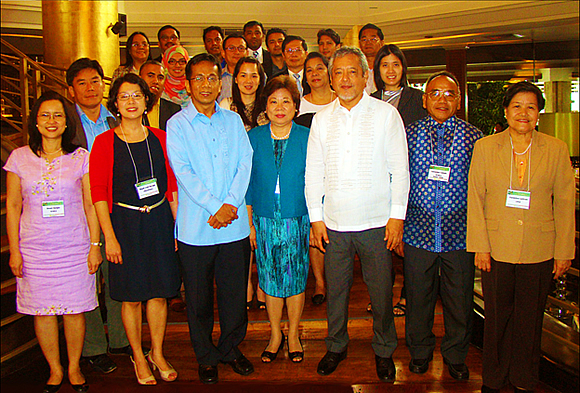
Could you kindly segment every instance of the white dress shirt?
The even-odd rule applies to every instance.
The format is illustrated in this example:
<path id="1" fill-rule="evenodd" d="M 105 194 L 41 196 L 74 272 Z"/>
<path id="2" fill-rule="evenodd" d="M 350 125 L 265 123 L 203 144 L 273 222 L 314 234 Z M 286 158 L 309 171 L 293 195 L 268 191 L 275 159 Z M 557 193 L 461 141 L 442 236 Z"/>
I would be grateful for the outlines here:
<path id="1" fill-rule="evenodd" d="M 409 182 L 408 152 L 403 122 L 397 110 L 390 104 L 374 99 L 364 93 L 362 99 L 350 111 L 343 107 L 337 99 L 316 114 L 313 119 L 308 145 L 305 180 L 305 193 L 311 222 L 324 221 L 328 229 L 342 232 L 359 231 L 385 226 L 389 218 L 404 219 L 408 200 Z"/>

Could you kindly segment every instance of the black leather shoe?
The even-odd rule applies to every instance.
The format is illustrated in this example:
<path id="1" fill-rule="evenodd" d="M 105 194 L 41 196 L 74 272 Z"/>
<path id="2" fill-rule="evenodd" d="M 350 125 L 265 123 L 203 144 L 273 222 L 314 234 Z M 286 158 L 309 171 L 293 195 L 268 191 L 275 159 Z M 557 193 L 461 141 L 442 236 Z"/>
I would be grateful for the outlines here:
<path id="1" fill-rule="evenodd" d="M 465 380 L 469 379 L 469 370 L 465 363 L 460 363 L 454 364 L 450 363 L 447 359 L 443 358 L 444 362 L 448 367 L 448 370 L 450 374 L 454 379 L 459 380 Z"/>
<path id="2" fill-rule="evenodd" d="M 323 376 L 329 375 L 335 371 L 341 361 L 345 359 L 347 354 L 346 350 L 340 353 L 328 351 L 321 360 L 318 365 L 317 372 L 321 375 L 325 375 Z"/>
<path id="3" fill-rule="evenodd" d="M 99 355 L 93 356 L 83 358 L 91 365 L 93 369 L 101 372 L 107 374 L 112 372 L 117 369 L 117 366 L 113 360 L 106 354 Z"/>
<path id="4" fill-rule="evenodd" d="M 532 393 L 535 391 L 531 390 L 528 390 L 514 386 L 514 392 L 517 393 Z"/>
<path id="5" fill-rule="evenodd" d="M 384 382 L 395 382 L 396 369 L 393 361 L 391 357 L 385 358 L 375 355 L 375 359 L 376 367 L 377 374 L 380 380 Z"/>
<path id="6" fill-rule="evenodd" d="M 207 384 L 214 384 L 218 382 L 218 370 L 217 366 L 203 365 L 199 365 L 198 372 L 199 377 L 202 383 Z"/>
<path id="7" fill-rule="evenodd" d="M 497 389 L 491 388 L 485 385 L 482 385 L 481 392 L 484 393 L 499 393 L 500 391 L 500 389 Z"/>
<path id="8" fill-rule="evenodd" d="M 242 354 L 236 359 L 232 361 L 228 361 L 222 362 L 228 364 L 232 367 L 233 371 L 243 376 L 251 375 L 254 371 L 254 368 L 251 362 Z"/>
<path id="9" fill-rule="evenodd" d="M 429 364 L 432 359 L 432 355 L 427 358 L 423 359 L 412 359 L 410 363 L 409 364 L 409 370 L 414 373 L 421 374 L 426 373 L 429 368 Z"/>
<path id="10" fill-rule="evenodd" d="M 316 305 L 321 305 L 326 299 L 325 295 L 323 294 L 315 294 L 317 295 L 313 295 L 311 299 L 313 304 Z"/>
<path id="11" fill-rule="evenodd" d="M 43 392 L 41 393 L 55 393 L 59 391 L 62 386 L 64 380 L 64 376 L 63 378 L 63 382 L 62 380 L 61 383 L 57 385 L 46 384 L 43 389 Z"/>

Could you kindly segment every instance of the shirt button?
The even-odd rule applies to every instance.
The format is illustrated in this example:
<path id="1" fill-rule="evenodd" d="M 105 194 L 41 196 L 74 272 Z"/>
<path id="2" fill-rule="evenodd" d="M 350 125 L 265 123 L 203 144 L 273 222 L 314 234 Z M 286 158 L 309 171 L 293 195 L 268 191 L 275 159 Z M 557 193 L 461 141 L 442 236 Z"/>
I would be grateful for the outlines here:
<path id="1" fill-rule="evenodd" d="M 518 225 L 521 225 L 519 226 L 523 225 L 523 221 L 522 220 L 518 220 Z"/>
<path id="2" fill-rule="evenodd" d="M 214 138 L 211 140 L 215 142 L 215 138 Z"/>
<path id="3" fill-rule="evenodd" d="M 214 158 L 217 158 L 217 155 L 214 155 Z"/>

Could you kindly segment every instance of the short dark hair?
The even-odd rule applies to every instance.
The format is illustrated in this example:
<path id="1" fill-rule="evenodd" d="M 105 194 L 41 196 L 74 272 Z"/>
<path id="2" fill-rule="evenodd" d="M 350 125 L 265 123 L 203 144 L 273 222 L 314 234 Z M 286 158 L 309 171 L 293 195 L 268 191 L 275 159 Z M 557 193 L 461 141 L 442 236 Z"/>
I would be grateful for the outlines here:
<path id="1" fill-rule="evenodd" d="M 115 114 L 119 113 L 117 102 L 117 97 L 119 90 L 123 83 L 127 83 L 134 84 L 138 85 L 145 97 L 146 105 L 146 110 L 151 111 L 155 103 L 155 95 L 150 91 L 149 87 L 145 81 L 139 76 L 133 73 L 129 73 L 125 75 L 114 80 L 109 92 L 109 96 L 107 102 L 107 107 L 111 113 Z"/>
<path id="2" fill-rule="evenodd" d="M 300 41 L 301 43 L 302 48 L 306 51 L 308 51 L 308 47 L 306 42 L 302 37 L 294 35 L 290 35 L 286 36 L 282 44 L 282 51 L 285 51 L 287 45 L 292 41 Z"/>
<path id="3" fill-rule="evenodd" d="M 224 38 L 224 39 L 222 43 L 222 46 L 225 52 L 226 48 L 226 44 L 229 39 L 238 38 L 239 38 L 243 39 L 246 44 L 246 48 L 248 46 L 247 41 L 243 35 L 239 33 L 233 33 Z"/>
<path id="4" fill-rule="evenodd" d="M 309 61 L 316 58 L 320 59 L 326 67 L 329 80 L 330 82 L 330 72 L 328 71 L 329 61 L 325 56 L 318 52 L 310 52 L 307 56 L 304 63 L 304 74 L 306 72 L 306 68 Z M 305 74 L 302 80 L 303 92 L 306 87 L 307 83 L 308 83 Z"/>
<path id="5" fill-rule="evenodd" d="M 317 36 L 317 42 L 320 42 L 321 37 L 323 36 L 327 36 L 332 39 L 335 43 L 337 45 L 341 44 L 341 38 L 339 34 L 335 31 L 332 29 L 328 28 L 326 29 L 322 29 L 318 31 Z"/>
<path id="6" fill-rule="evenodd" d="M 212 31 L 217 31 L 220 35 L 223 41 L 224 37 L 224 32 L 222 28 L 218 26 L 209 26 L 203 30 L 203 41 L 205 44 L 205 39 L 207 34 Z"/>
<path id="7" fill-rule="evenodd" d="M 162 63 L 156 60 L 148 60 L 143 64 L 142 65 L 139 70 L 139 74 L 140 74 L 142 69 L 147 65 L 153 64 L 154 65 L 160 66 L 163 68 L 165 68 Z"/>
<path id="8" fill-rule="evenodd" d="M 258 21 L 252 20 L 254 21 L 248 21 L 243 27 L 243 31 L 245 34 L 246 29 L 251 27 L 258 26 L 261 28 L 262 34 L 264 33 L 264 29 L 263 24 Z"/>
<path id="9" fill-rule="evenodd" d="M 379 27 L 374 24 L 370 23 L 366 23 L 360 30 L 358 35 L 359 41 L 362 37 L 363 31 L 367 29 L 373 29 L 377 30 L 377 34 L 380 39 L 380 40 L 384 40 L 384 35 L 382 31 Z"/>
<path id="10" fill-rule="evenodd" d="M 177 34 L 178 38 L 180 38 L 180 33 L 178 29 L 171 25 L 163 25 L 158 31 L 157 36 L 158 40 L 160 40 L 161 32 L 167 29 L 174 29 Z"/>
<path id="11" fill-rule="evenodd" d="M 221 80 L 222 74 L 222 70 L 218 59 L 214 56 L 210 54 L 206 53 L 200 53 L 193 57 L 189 60 L 186 66 L 186 80 L 190 80 L 192 76 L 192 67 L 204 61 L 207 61 L 218 67 L 218 76 Z"/>
<path id="12" fill-rule="evenodd" d="M 62 134 L 61 147 L 67 153 L 73 153 L 79 146 L 72 143 L 76 133 L 77 120 L 77 116 L 74 109 L 63 96 L 51 90 L 47 90 L 35 102 L 30 112 L 28 126 L 29 146 L 33 153 L 39 156 L 42 149 L 42 136 L 37 127 L 37 118 L 41 105 L 45 102 L 55 100 L 59 101 L 63 106 L 65 112 L 66 122 L 66 127 L 64 133 Z"/>
<path id="13" fill-rule="evenodd" d="M 290 93 L 293 101 L 296 107 L 296 115 L 299 111 L 300 101 L 300 94 L 297 87 L 296 82 L 287 75 L 279 75 L 279 76 L 269 79 L 264 89 L 263 96 L 262 94 L 263 100 L 262 107 L 266 110 L 268 99 L 272 94 L 278 90 L 283 89 L 287 89 Z"/>
<path id="14" fill-rule="evenodd" d="M 260 98 L 264 89 L 266 79 L 266 75 L 262 65 L 258 60 L 253 57 L 242 57 L 237 63 L 233 73 L 232 94 L 232 100 L 238 110 L 238 112 L 244 124 L 249 124 L 253 128 L 257 126 L 257 120 L 262 110 L 260 103 Z M 242 100 L 240 89 L 235 81 L 240 71 L 242 64 L 256 64 L 259 77 L 260 78 L 258 88 L 255 93 L 255 103 L 250 119 L 246 114 L 244 108 L 245 106 Z"/>
<path id="15" fill-rule="evenodd" d="M 99 75 L 103 80 L 104 76 L 103 69 L 97 60 L 92 60 L 86 57 L 75 60 L 69 67 L 66 72 L 66 81 L 69 86 L 73 86 L 74 79 L 82 70 L 87 69 L 94 69 Z"/>
<path id="16" fill-rule="evenodd" d="M 400 83 L 401 86 L 408 86 L 407 75 L 407 68 L 408 68 L 406 59 L 403 53 L 397 45 L 391 44 L 387 44 L 382 47 L 377 53 L 375 58 L 373 71 L 375 84 L 378 91 L 383 91 L 385 84 L 381 77 L 380 66 L 381 60 L 391 54 L 395 56 L 400 60 L 402 67 L 402 75 Z"/>
<path id="17" fill-rule="evenodd" d="M 266 45 L 270 35 L 276 33 L 280 33 L 284 35 L 284 37 L 285 39 L 287 35 L 286 33 L 283 29 L 279 28 L 272 28 L 268 30 L 265 40 L 266 40 Z"/>
<path id="18" fill-rule="evenodd" d="M 444 70 L 435 73 L 429 76 L 425 84 L 425 93 L 429 83 L 433 80 L 438 77 L 443 76 L 447 77 L 453 80 L 457 87 L 459 92 L 461 91 L 461 87 L 457 78 L 454 74 L 448 71 Z"/>
<path id="19" fill-rule="evenodd" d="M 517 93 L 527 92 L 535 94 L 537 98 L 538 108 L 539 111 L 543 110 L 545 106 L 545 100 L 541 91 L 536 85 L 527 81 L 523 81 L 509 86 L 506 91 L 504 96 L 503 105 L 504 108 L 507 108 L 514 97 Z"/>
<path id="20" fill-rule="evenodd" d="M 134 39 L 136 35 L 142 35 L 146 40 L 148 45 L 150 46 L 150 42 L 146 34 L 142 32 L 137 31 L 137 32 L 132 33 L 128 38 L 126 42 L 126 60 L 124 64 L 122 65 L 125 67 L 130 67 L 133 65 L 134 61 L 130 53 L 133 42 Z M 148 56 L 147 60 L 151 60 L 151 54 L 149 49 L 148 51 Z"/>

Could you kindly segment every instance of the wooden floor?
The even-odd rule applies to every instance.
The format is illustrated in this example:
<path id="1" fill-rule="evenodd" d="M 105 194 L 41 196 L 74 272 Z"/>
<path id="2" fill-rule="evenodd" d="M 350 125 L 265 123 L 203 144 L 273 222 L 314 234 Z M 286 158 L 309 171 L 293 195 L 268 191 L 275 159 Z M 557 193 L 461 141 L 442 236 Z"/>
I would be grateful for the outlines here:
<path id="1" fill-rule="evenodd" d="M 352 392 L 361 393 L 396 392 L 479 392 L 481 387 L 481 350 L 472 346 L 466 362 L 472 375 L 468 381 L 458 382 L 450 377 L 444 364 L 438 346 L 428 372 L 421 375 L 411 373 L 408 369 L 410 356 L 405 344 L 405 318 L 395 318 L 398 340 L 398 347 L 393 356 L 397 370 L 396 382 L 392 384 L 381 383 L 376 376 L 373 351 L 370 345 L 372 334 L 372 317 L 366 310 L 368 295 L 357 264 L 355 268 L 355 280 L 351 293 L 349 331 L 351 341 L 348 348 L 348 356 L 331 376 L 321 377 L 316 372 L 317 364 L 326 351 L 324 340 L 326 333 L 326 305 L 314 306 L 310 300 L 314 286 L 313 278 L 309 277 L 306 294 L 306 301 L 301 327 L 305 356 L 304 363 L 294 364 L 288 360 L 287 352 L 271 364 L 261 364 L 260 355 L 268 343 L 269 329 L 266 311 L 249 310 L 250 323 L 245 341 L 240 345 L 240 349 L 254 364 L 256 372 L 246 377 L 235 374 L 228 365 L 219 365 L 219 384 L 207 386 L 200 383 L 197 374 L 197 363 L 190 343 L 185 313 L 170 312 L 165 347 L 165 355 L 179 373 L 178 381 L 167 383 L 158 379 L 158 385 L 153 387 L 142 387 L 137 384 L 130 359 L 123 356 L 112 356 L 119 368 L 108 376 L 92 371 L 89 365 L 82 366 L 92 392 L 226 392 L 279 393 L 294 392 L 331 393 Z M 3 379 L 1 385 L 2 393 L 41 392 L 48 375 L 48 367 L 42 358 L 35 365 Z M 439 342 L 443 334 L 443 320 L 440 306 L 437 306 L 434 330 Z M 398 274 L 395 284 L 395 296 L 399 295 L 402 282 Z M 557 392 L 542 384 L 537 389 L 538 393 Z M 69 385 L 64 385 L 60 392 L 74 392 Z M 148 331 L 144 326 L 144 341 L 149 340 Z M 505 388 L 501 393 L 512 392 L 511 388 Z"/>

